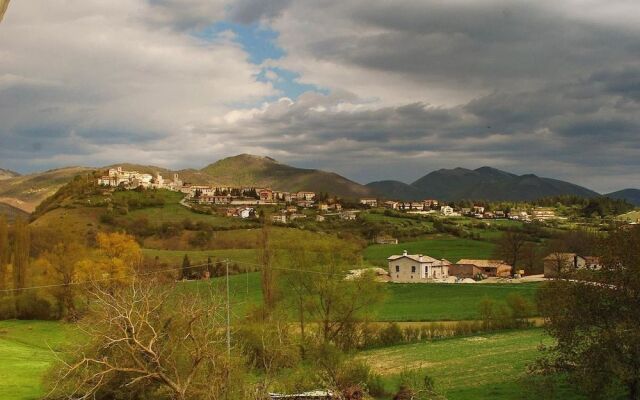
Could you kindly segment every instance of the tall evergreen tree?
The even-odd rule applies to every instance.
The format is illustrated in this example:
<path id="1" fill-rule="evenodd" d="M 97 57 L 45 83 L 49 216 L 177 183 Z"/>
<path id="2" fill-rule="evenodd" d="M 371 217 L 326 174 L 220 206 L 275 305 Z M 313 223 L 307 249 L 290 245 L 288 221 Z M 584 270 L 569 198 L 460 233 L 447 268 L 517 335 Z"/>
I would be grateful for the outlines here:
<path id="1" fill-rule="evenodd" d="M 181 271 L 181 279 L 187 279 L 190 275 L 190 271 L 191 265 L 190 260 L 187 254 L 185 254 L 183 259 Z"/>
<path id="2" fill-rule="evenodd" d="M 209 274 L 210 279 L 211 278 L 213 277 L 215 272 L 214 269 L 213 263 L 210 255 L 207 259 L 207 270 Z"/>
<path id="3" fill-rule="evenodd" d="M 267 309 L 272 309 L 275 304 L 275 283 L 274 274 L 272 266 L 272 254 L 269 236 L 268 218 L 265 218 L 260 238 L 259 251 L 260 264 L 262 268 L 261 273 L 261 287 L 265 305 Z"/>
<path id="4" fill-rule="evenodd" d="M 8 229 L 8 223 L 6 218 L 4 215 L 0 215 L 0 289 L 6 289 L 6 276 L 7 266 L 10 260 L 10 253 Z"/>

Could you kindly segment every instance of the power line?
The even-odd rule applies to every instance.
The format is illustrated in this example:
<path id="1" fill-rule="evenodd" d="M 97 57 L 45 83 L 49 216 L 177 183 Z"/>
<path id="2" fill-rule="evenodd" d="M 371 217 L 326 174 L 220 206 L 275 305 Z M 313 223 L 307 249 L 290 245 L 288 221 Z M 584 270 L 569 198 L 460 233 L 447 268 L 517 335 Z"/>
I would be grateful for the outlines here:
<path id="1" fill-rule="evenodd" d="M 110 277 L 106 278 L 94 279 L 83 281 L 72 282 L 64 284 L 58 284 L 42 285 L 18 288 L 4 289 L 0 289 L 0 292 L 14 292 L 23 290 L 42 289 L 59 287 L 74 286 L 79 286 L 92 283 L 99 282 L 118 280 L 122 279 L 143 276 L 147 276 L 167 272 L 176 271 L 184 269 L 189 269 L 202 267 L 207 265 L 206 263 L 204 264 L 200 264 L 187 267 L 182 267 L 170 268 L 159 270 L 144 272 L 137 273 L 133 275 L 128 275 L 117 277 Z"/>
<path id="2" fill-rule="evenodd" d="M 201 264 L 193 265 L 186 267 L 177 267 L 137 273 L 132 275 L 128 275 L 117 277 L 112 277 L 95 279 L 59 284 L 40 285 L 18 288 L 0 289 L 0 293 L 8 293 L 26 290 L 45 289 L 60 287 L 75 286 L 80 286 L 97 282 L 102 282 L 118 280 L 143 276 L 148 276 L 163 273 L 203 267 L 210 264 L 207 262 Z M 343 272 L 328 272 L 309 269 L 278 267 L 273 266 L 272 269 L 291 272 L 301 272 L 307 274 L 316 274 L 328 276 L 340 276 L 344 277 L 348 275 Z M 537 290 L 541 287 L 520 287 L 521 284 L 504 286 L 508 284 L 485 284 L 495 288 L 508 289 L 524 289 Z M 230 259 L 221 260 L 227 264 L 227 271 L 229 262 L 236 264 L 263 267 L 262 264 Z M 248 270 L 245 269 L 247 284 L 247 293 L 248 291 Z M 447 284 L 448 285 L 456 285 L 454 284 Z"/>

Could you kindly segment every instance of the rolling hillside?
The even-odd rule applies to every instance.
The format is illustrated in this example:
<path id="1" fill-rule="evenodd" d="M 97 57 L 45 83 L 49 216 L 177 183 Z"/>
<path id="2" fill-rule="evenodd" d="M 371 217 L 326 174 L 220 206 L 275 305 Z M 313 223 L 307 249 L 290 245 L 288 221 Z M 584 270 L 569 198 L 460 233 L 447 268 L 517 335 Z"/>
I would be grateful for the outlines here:
<path id="1" fill-rule="evenodd" d="M 271 158 L 244 154 L 226 158 L 209 165 L 200 171 L 211 177 L 210 184 L 249 186 L 259 186 L 270 187 L 275 190 L 292 191 L 302 191 L 306 190 L 318 192 L 326 192 L 344 197 L 354 198 L 371 195 L 371 190 L 366 187 L 334 173 L 319 170 L 298 168 L 282 164 Z"/>
<path id="2" fill-rule="evenodd" d="M 607 194 L 604 196 L 616 199 L 625 200 L 631 204 L 636 206 L 640 206 L 640 189 L 625 189 Z"/>
<path id="3" fill-rule="evenodd" d="M 464 168 L 442 169 L 430 173 L 408 185 L 396 181 L 374 182 L 368 185 L 380 196 L 394 198 L 393 194 L 396 194 L 395 198 L 409 200 L 417 198 L 433 198 L 445 200 L 474 199 L 497 200 L 533 200 L 541 197 L 561 195 L 575 195 L 587 197 L 599 196 L 599 194 L 586 188 L 571 183 L 549 178 L 543 178 L 532 174 L 518 175 L 488 167 L 482 167 L 474 170 Z M 414 195 L 414 189 L 418 192 L 420 196 Z M 403 193 L 407 196 L 399 196 Z"/>
<path id="4" fill-rule="evenodd" d="M 0 168 L 0 180 L 10 179 L 16 177 L 20 175 L 20 174 L 10 170 Z"/>
<path id="5" fill-rule="evenodd" d="M 0 203 L 0 215 L 4 215 L 9 221 L 13 221 L 16 217 L 28 218 L 28 213 L 20 209 L 4 203 Z"/>
<path id="6" fill-rule="evenodd" d="M 54 194 L 58 189 L 71 180 L 74 176 L 91 171 L 91 168 L 79 167 L 64 168 L 49 170 L 44 172 L 18 176 L 7 179 L 0 180 L 0 202 L 19 209 L 28 213 L 33 212 L 38 204 L 48 197 Z"/>

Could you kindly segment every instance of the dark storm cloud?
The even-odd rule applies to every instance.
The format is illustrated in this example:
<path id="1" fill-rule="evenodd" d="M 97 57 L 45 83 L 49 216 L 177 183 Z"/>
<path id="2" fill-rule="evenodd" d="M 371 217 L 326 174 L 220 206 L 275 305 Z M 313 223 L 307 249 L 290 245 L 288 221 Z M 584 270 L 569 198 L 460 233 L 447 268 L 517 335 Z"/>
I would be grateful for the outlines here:
<path id="1" fill-rule="evenodd" d="M 123 0 L 117 4 L 95 0 L 76 1 L 76 7 L 63 7 L 68 1 L 50 0 L 59 5 L 46 13 L 38 2 L 18 2 L 12 10 L 12 19 L 4 19 L 0 46 L 0 157 L 18 169 L 33 160 L 39 165 L 92 164 L 126 159 L 170 166 L 195 166 L 239 152 L 255 152 L 300 165 L 326 168 L 365 181 L 387 178 L 415 179 L 430 170 L 443 167 L 491 165 L 521 173 L 530 172 L 573 180 L 603 191 L 640 183 L 640 4 L 626 0 L 594 1 L 529 1 L 351 0 L 301 1 L 279 0 Z M 278 33 L 276 43 L 284 55 L 258 66 L 230 30 L 209 41 L 191 34 L 222 19 L 248 24 L 262 24 Z M 277 93 L 271 83 L 257 79 L 265 71 L 288 71 L 297 77 Z M 286 88 L 297 83 L 322 88 L 322 94 L 313 92 L 293 96 Z M 274 96 L 296 97 L 274 101 Z"/>
<path id="2" fill-rule="evenodd" d="M 595 74 L 560 85 L 550 85 L 538 90 L 514 93 L 494 93 L 475 99 L 460 107 L 435 107 L 420 103 L 368 109 L 366 105 L 347 108 L 339 97 L 309 94 L 297 101 L 273 103 L 239 123 L 228 134 L 237 141 L 254 143 L 273 152 L 282 151 L 289 153 L 293 159 L 302 154 L 330 154 L 330 158 L 344 165 L 348 159 L 358 166 L 342 168 L 358 176 L 358 168 L 389 159 L 403 159 L 422 168 L 412 176 L 404 176 L 407 181 L 455 159 L 458 165 L 473 166 L 488 164 L 513 168 L 518 172 L 536 172 L 546 175 L 581 181 L 573 175 L 572 168 L 594 178 L 607 179 L 610 185 L 636 175 L 639 167 L 640 103 L 625 101 L 630 96 L 627 91 L 613 90 L 618 84 L 620 73 L 609 71 Z M 593 180 L 581 178 L 586 185 Z M 419 158 L 424 154 L 419 163 L 411 157 Z M 362 180 L 381 178 L 373 176 Z M 606 177 L 610 172 L 615 178 Z M 619 169 L 627 169 L 623 175 Z"/>
<path id="3" fill-rule="evenodd" d="M 272 0 L 268 1 L 258 0 L 239 0 L 229 6 L 229 15 L 232 20 L 242 23 L 247 24 L 259 21 L 263 18 L 271 19 L 278 16 L 291 2 L 291 0 Z"/>
<path id="4" fill-rule="evenodd" d="M 351 17 L 348 21 L 364 28 L 325 38 L 310 39 L 307 50 L 319 59 L 392 73 L 403 74 L 414 81 L 425 82 L 444 80 L 455 86 L 468 84 L 484 88 L 506 88 L 530 82 L 538 84 L 542 82 L 560 81 L 592 69 L 608 65 L 612 60 L 621 63 L 637 60 L 638 32 L 630 32 L 615 26 L 599 26 L 591 22 L 574 19 L 569 15 L 562 15 L 536 2 L 519 3 L 509 2 L 475 2 L 468 4 L 441 2 L 404 2 L 356 2 L 347 10 Z"/>

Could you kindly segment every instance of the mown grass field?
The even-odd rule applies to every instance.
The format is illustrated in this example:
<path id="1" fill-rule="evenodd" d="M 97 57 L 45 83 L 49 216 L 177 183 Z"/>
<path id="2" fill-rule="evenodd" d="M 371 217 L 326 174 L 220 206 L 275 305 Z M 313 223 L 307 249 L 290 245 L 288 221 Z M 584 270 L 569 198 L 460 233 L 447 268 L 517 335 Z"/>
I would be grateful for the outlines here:
<path id="1" fill-rule="evenodd" d="M 387 264 L 386 259 L 390 256 L 396 254 L 402 254 L 402 250 L 407 250 L 411 254 L 424 254 L 438 259 L 444 258 L 454 263 L 463 258 L 482 259 L 491 258 L 495 245 L 489 242 L 457 238 L 444 235 L 438 235 L 417 241 L 400 243 L 396 245 L 373 245 L 369 246 L 364 250 L 363 255 L 364 259 L 374 265 L 382 266 L 386 268 Z"/>
<path id="2" fill-rule="evenodd" d="M 450 321 L 471 320 L 479 318 L 479 304 L 485 297 L 503 304 L 510 293 L 517 293 L 534 304 L 535 294 L 539 287 L 538 283 L 516 284 L 404 284 L 382 283 L 387 289 L 387 295 L 385 301 L 380 307 L 374 319 L 380 321 Z M 262 300 L 260 274 L 254 273 L 234 275 L 230 276 L 230 290 L 232 301 L 243 305 L 237 309 L 238 314 L 252 306 L 258 306 Z M 225 278 L 221 277 L 206 281 L 194 281 L 181 283 L 182 290 L 192 291 L 205 290 L 210 284 L 224 294 L 225 287 Z"/>
<path id="3" fill-rule="evenodd" d="M 12 321 L 0 321 L 0 400 L 28 400 L 41 398 L 43 394 L 42 378 L 55 358 L 53 350 L 59 349 L 61 345 L 71 340 L 75 335 L 73 326 L 58 322 L 40 321 Z"/>
<path id="4" fill-rule="evenodd" d="M 143 255 L 149 259 L 155 259 L 157 256 L 159 263 L 165 263 L 170 267 L 181 265 L 185 255 L 188 256 L 192 265 L 206 263 L 209 256 L 211 256 L 213 261 L 229 259 L 233 261 L 255 263 L 257 262 L 257 251 L 254 249 L 231 249 L 209 250 L 169 250 L 147 249 L 142 249 Z"/>
<path id="5" fill-rule="evenodd" d="M 542 399 L 547 399 L 547 395 L 527 388 L 520 379 L 525 378 L 526 366 L 538 357 L 538 345 L 543 344 L 551 344 L 552 340 L 540 329 L 528 329 L 502 332 L 458 338 L 444 339 L 430 342 L 381 348 L 360 353 L 357 357 L 369 363 L 376 372 L 383 375 L 387 387 L 391 390 L 396 386 L 399 374 L 404 370 L 420 369 L 435 379 L 437 390 L 450 400 L 473 400 Z M 577 399 L 581 398 L 566 386 L 559 386 L 555 399 Z"/>
<path id="6" fill-rule="evenodd" d="M 485 297 L 498 302 L 505 302 L 507 296 L 511 293 L 516 293 L 522 296 L 534 304 L 536 291 L 540 288 L 538 283 L 512 284 L 428 284 L 423 283 L 409 284 L 400 284 L 388 283 L 388 296 L 378 313 L 377 319 L 383 321 L 427 321 L 450 320 L 466 320 L 479 319 L 479 304 Z"/>

